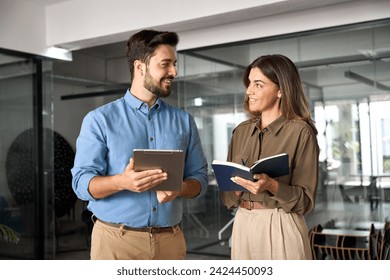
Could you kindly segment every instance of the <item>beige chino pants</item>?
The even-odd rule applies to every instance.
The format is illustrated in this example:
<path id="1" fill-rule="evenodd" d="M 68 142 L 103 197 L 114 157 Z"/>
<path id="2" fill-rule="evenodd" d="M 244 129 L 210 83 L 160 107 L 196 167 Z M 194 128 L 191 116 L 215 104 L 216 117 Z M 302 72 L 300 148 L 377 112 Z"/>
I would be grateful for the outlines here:
<path id="1" fill-rule="evenodd" d="M 240 207 L 236 213 L 233 225 L 231 259 L 236 260 L 303 260 L 312 258 L 307 227 L 304 216 L 293 213 L 287 213 L 280 209 L 255 209 L 249 210 Z"/>
<path id="2" fill-rule="evenodd" d="M 98 220 L 97 220 L 94 225 L 92 233 L 91 244 L 91 259 L 94 260 L 181 260 L 185 258 L 186 252 L 186 245 L 183 233 L 179 227 L 174 228 L 173 232 L 165 232 L 152 234 L 148 232 L 142 232 L 127 230 L 121 228 L 117 228 L 104 224 Z"/>

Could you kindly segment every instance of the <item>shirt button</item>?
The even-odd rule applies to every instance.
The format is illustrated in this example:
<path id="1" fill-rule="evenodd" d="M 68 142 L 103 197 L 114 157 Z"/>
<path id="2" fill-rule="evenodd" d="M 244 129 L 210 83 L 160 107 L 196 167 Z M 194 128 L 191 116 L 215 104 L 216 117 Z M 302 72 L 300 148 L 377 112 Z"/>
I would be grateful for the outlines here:
<path id="1" fill-rule="evenodd" d="M 157 208 L 155 207 L 153 207 L 153 212 L 156 212 L 157 210 Z"/>
<path id="2" fill-rule="evenodd" d="M 153 141 L 154 140 L 153 137 L 150 137 L 150 141 Z"/>
<path id="3" fill-rule="evenodd" d="M 148 118 L 149 122 L 151 119 L 150 115 Z"/>

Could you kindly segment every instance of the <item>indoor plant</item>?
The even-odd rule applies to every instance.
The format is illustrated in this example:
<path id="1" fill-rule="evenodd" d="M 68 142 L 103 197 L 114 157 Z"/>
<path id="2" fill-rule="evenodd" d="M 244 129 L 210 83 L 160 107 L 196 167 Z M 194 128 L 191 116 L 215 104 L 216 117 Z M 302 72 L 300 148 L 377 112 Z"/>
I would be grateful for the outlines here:
<path id="1" fill-rule="evenodd" d="M 13 243 L 17 243 L 19 242 L 19 238 L 15 231 L 9 227 L 3 224 L 0 224 L 0 241 L 10 242 Z"/>

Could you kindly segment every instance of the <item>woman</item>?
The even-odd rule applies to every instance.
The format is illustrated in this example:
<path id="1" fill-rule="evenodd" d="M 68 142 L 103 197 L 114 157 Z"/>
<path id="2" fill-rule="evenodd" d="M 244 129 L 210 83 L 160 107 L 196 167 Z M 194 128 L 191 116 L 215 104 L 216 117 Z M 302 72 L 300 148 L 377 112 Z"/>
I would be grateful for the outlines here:
<path id="1" fill-rule="evenodd" d="M 317 131 L 311 118 L 308 103 L 303 90 L 298 70 L 290 59 L 282 55 L 266 55 L 255 59 L 247 68 L 244 74 L 244 83 L 246 90 L 244 108 L 250 115 L 250 119 L 239 124 L 233 132 L 228 153 L 228 161 L 239 163 L 243 162 L 250 167 L 256 160 L 282 153 L 288 153 L 290 171 L 289 175 L 276 178 L 271 178 L 265 174 L 254 174 L 255 182 L 237 177 L 231 178 L 234 182 L 248 190 L 248 192 L 221 192 L 222 201 L 229 209 L 238 208 L 235 217 L 232 236 L 232 259 L 311 259 L 311 253 L 308 236 L 308 231 L 304 216 L 314 209 L 317 186 L 319 149 L 316 137 Z"/>

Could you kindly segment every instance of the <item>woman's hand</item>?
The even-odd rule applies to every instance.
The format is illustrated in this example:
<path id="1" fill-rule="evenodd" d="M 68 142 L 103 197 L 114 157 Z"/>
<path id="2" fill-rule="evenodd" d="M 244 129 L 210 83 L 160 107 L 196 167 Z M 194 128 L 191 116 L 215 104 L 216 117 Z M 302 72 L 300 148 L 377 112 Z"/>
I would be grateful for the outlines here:
<path id="1" fill-rule="evenodd" d="M 257 194 L 262 192 L 267 191 L 271 192 L 273 194 L 277 193 L 278 189 L 278 183 L 279 182 L 274 179 L 263 173 L 261 174 L 255 174 L 253 177 L 258 180 L 255 182 L 239 177 L 232 177 L 231 180 L 237 184 L 243 187 L 253 194 Z M 237 191 L 236 194 L 237 196 Z"/>

